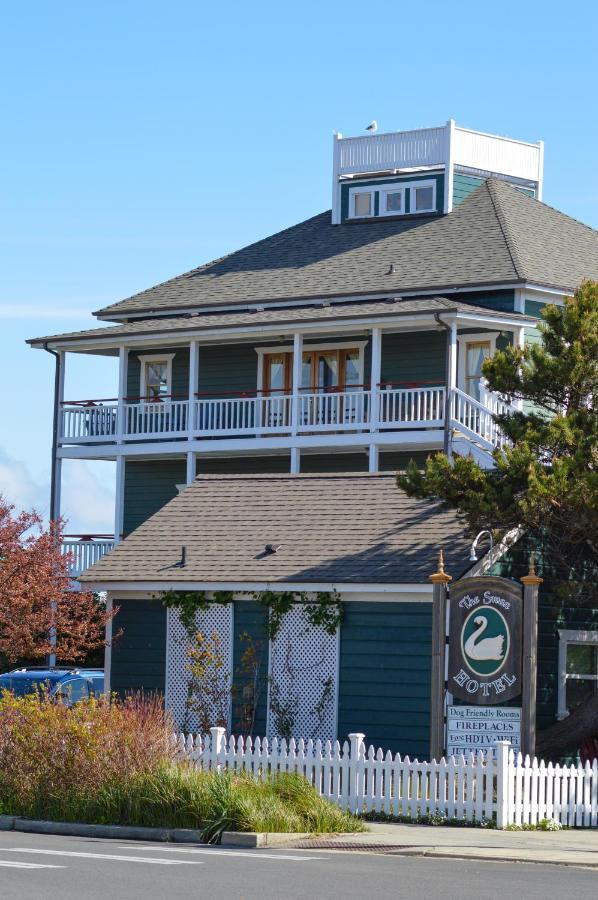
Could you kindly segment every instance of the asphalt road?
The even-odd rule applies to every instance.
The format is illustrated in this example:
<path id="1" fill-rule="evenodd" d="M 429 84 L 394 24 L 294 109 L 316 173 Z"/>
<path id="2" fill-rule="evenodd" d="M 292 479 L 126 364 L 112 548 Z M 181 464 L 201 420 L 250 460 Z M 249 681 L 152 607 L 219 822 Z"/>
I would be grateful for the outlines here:
<path id="1" fill-rule="evenodd" d="M 490 900 L 507 897 L 523 897 L 527 900 L 560 900 L 568 895 L 580 900 L 597 898 L 597 872 L 569 867 L 528 864 L 488 863 L 453 860 L 402 858 L 398 856 L 290 849 L 247 851 L 179 845 L 151 844 L 22 834 L 6 831 L 0 834 L 0 900 L 136 900 L 189 900 L 193 898 L 252 900 L 359 898 L 378 900 L 412 898 L 431 900 Z"/>

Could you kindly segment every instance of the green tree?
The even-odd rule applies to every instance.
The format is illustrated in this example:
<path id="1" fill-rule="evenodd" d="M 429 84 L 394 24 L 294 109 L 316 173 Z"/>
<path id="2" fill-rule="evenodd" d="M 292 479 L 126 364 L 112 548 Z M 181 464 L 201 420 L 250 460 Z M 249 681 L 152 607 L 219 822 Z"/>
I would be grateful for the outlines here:
<path id="1" fill-rule="evenodd" d="M 539 326 L 540 341 L 528 343 L 524 349 L 509 347 L 484 363 L 483 370 L 489 389 L 513 400 L 523 400 L 523 410 L 495 417 L 510 443 L 503 451 L 494 451 L 495 469 L 482 469 L 472 458 L 456 456 L 451 461 L 442 453 L 429 457 L 423 473 L 412 461 L 404 474 L 398 475 L 398 486 L 411 496 L 439 498 L 458 511 L 472 534 L 489 528 L 497 537 L 515 527 L 523 528 L 529 541 L 538 549 L 545 575 L 550 569 L 563 603 L 598 609 L 598 399 L 598 282 L 586 281 L 563 306 L 545 306 Z M 580 741 L 591 732 L 598 732 L 598 697 L 538 737 L 538 746 L 551 754 Z"/>

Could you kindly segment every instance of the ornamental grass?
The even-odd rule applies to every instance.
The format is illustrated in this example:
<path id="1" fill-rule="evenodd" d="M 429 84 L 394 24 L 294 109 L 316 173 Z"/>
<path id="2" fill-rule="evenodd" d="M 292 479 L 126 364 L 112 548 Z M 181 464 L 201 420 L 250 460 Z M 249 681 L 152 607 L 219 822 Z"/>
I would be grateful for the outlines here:
<path id="1" fill-rule="evenodd" d="M 82 701 L 70 709 L 35 696 L 17 698 L 5 692 L 0 698 L 0 813 L 57 821 L 199 829 L 205 841 L 218 842 L 223 831 L 298 832 L 314 833 L 360 831 L 366 827 L 357 819 L 322 798 L 302 776 L 283 772 L 260 781 L 243 774 L 201 772 L 190 764 L 177 761 L 170 737 L 173 726 L 158 701 L 136 698 L 122 702 Z"/>

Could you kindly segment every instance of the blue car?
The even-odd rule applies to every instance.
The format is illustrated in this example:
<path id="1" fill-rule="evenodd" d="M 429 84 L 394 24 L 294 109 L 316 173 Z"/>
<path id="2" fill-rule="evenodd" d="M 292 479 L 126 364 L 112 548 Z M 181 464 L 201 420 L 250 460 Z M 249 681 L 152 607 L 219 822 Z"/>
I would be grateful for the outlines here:
<path id="1" fill-rule="evenodd" d="M 23 696 L 40 691 L 45 691 L 48 698 L 69 706 L 83 699 L 102 695 L 104 691 L 104 669 L 47 667 L 24 667 L 0 675 L 0 691 L 5 690 L 10 691 L 17 696 Z"/>

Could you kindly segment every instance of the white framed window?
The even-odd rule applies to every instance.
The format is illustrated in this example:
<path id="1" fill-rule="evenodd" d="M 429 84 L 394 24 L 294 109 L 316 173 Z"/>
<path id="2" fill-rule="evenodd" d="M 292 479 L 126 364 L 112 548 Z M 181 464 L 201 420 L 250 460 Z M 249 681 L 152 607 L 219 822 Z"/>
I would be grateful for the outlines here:
<path id="1" fill-rule="evenodd" d="M 160 400 L 172 394 L 172 361 L 175 354 L 142 355 L 138 357 L 140 361 L 140 398 L 151 401 Z"/>
<path id="2" fill-rule="evenodd" d="M 395 185 L 397 186 L 385 188 L 380 191 L 380 206 L 379 211 L 380 215 L 403 215 L 406 209 L 405 196 L 406 192 L 406 188 L 399 185 Z"/>
<path id="3" fill-rule="evenodd" d="M 560 629 L 559 634 L 559 672 L 557 717 L 562 720 L 577 706 L 598 694 L 598 631 L 578 631 Z"/>
<path id="4" fill-rule="evenodd" d="M 492 357 L 496 351 L 497 332 L 484 332 L 458 335 L 458 388 L 476 399 L 480 400 L 480 381 L 482 377 L 481 368 L 485 359 Z"/>
<path id="5" fill-rule="evenodd" d="M 418 181 L 386 183 L 370 187 L 353 186 L 349 190 L 349 218 L 360 218 L 373 217 L 375 213 L 375 195 L 378 194 L 379 203 L 378 208 L 378 216 L 401 216 L 407 214 L 427 213 L 436 211 L 436 191 L 437 183 L 435 179 Z"/>
<path id="6" fill-rule="evenodd" d="M 350 189 L 349 194 L 349 216 L 352 218 L 359 218 L 372 217 L 374 214 L 374 197 L 375 191 L 371 189 L 355 187 Z"/>
<path id="7" fill-rule="evenodd" d="M 360 389 L 364 382 L 365 356 L 366 341 L 353 341 L 349 343 L 342 342 L 336 343 L 304 344 L 300 390 L 305 391 L 323 392 L 337 388 L 348 391 Z M 271 364 L 272 358 L 276 362 L 282 357 L 285 361 L 285 378 L 286 392 L 290 392 L 292 385 L 292 361 L 293 349 L 291 345 L 273 347 L 257 347 L 258 363 L 257 388 L 259 392 L 272 392 L 272 373 Z"/>
<path id="8" fill-rule="evenodd" d="M 411 187 L 410 206 L 410 213 L 432 212 L 436 210 L 436 181 L 431 182 L 423 182 L 415 186 Z"/>

